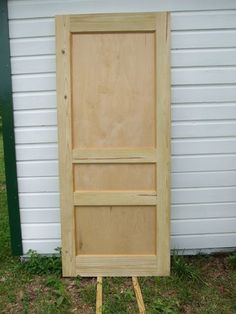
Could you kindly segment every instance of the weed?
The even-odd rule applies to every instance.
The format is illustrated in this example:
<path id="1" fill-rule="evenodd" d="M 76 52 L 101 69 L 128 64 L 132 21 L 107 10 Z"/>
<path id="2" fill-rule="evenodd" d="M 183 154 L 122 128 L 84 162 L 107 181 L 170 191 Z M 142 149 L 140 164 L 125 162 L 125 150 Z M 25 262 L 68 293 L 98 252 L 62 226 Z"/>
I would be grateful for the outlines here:
<path id="1" fill-rule="evenodd" d="M 190 285 L 183 284 L 185 285 L 181 285 L 178 290 L 178 298 L 182 303 L 186 304 L 190 303 L 193 296 L 193 291 L 194 293 L 193 287 L 188 286 Z"/>
<path id="2" fill-rule="evenodd" d="M 55 298 L 56 301 L 55 302 L 56 306 L 59 308 L 62 306 L 70 304 L 70 300 L 67 293 L 64 285 L 60 278 L 59 278 L 54 275 L 47 278 L 46 282 L 46 286 L 51 288 L 52 290 L 52 294 Z"/>
<path id="3" fill-rule="evenodd" d="M 236 269 L 236 252 L 232 253 L 228 258 L 228 262 L 231 267 L 231 268 Z"/>
<path id="4" fill-rule="evenodd" d="M 128 288 L 126 289 L 125 289 L 123 293 L 124 297 L 124 301 L 127 302 L 134 301 L 136 300 L 133 289 Z"/>
<path id="5" fill-rule="evenodd" d="M 23 309 L 22 313 L 23 311 L 23 314 L 27 314 L 29 311 L 29 298 L 28 294 L 24 293 L 23 296 L 22 301 Z"/>
<path id="6" fill-rule="evenodd" d="M 193 281 L 197 283 L 205 283 L 201 277 L 198 270 L 192 265 L 186 262 L 185 258 L 183 256 L 177 255 L 174 254 L 172 258 L 172 269 L 173 273 L 177 276 L 182 280 L 189 280 Z"/>
<path id="7" fill-rule="evenodd" d="M 56 291 L 55 289 L 54 292 L 56 296 L 56 303 L 57 307 L 62 307 L 60 306 L 64 305 L 70 304 L 70 301 L 68 296 L 65 290 L 65 288 L 63 284 L 61 284 Z"/>
<path id="8" fill-rule="evenodd" d="M 46 286 L 49 287 L 55 288 L 57 289 L 61 286 L 61 282 L 60 278 L 53 276 L 51 276 L 47 278 L 46 281 Z"/>
<path id="9" fill-rule="evenodd" d="M 56 307 L 54 303 L 50 303 L 50 301 L 48 300 L 43 300 L 43 301 L 37 304 L 35 309 L 35 313 L 38 314 L 58 314 L 62 313 L 61 309 Z"/>
<path id="10" fill-rule="evenodd" d="M 84 287 L 79 290 L 82 301 L 90 305 L 94 306 L 96 302 L 96 286 L 95 282 Z"/>
<path id="11" fill-rule="evenodd" d="M 119 293 L 113 293 L 108 296 L 110 297 L 105 299 L 103 306 L 103 314 L 117 313 L 118 314 L 127 313 L 127 304 L 128 303 L 124 302 L 123 296 L 118 292 Z"/>
<path id="12" fill-rule="evenodd" d="M 147 314 L 161 313 L 164 314 L 177 314 L 178 312 L 172 308 L 171 307 L 171 306 L 162 300 L 161 299 L 157 299 L 153 304 L 150 311 L 147 312 Z"/>
<path id="13" fill-rule="evenodd" d="M 75 283 L 77 287 L 80 287 L 82 277 L 78 276 L 75 278 Z"/>
<path id="14" fill-rule="evenodd" d="M 115 277 L 111 278 L 104 278 L 103 285 L 103 293 L 104 297 L 103 306 L 103 314 L 118 313 L 136 313 L 136 306 L 137 308 L 136 300 L 132 286 L 130 277 L 129 279 L 120 277 Z"/>
<path id="15" fill-rule="evenodd" d="M 22 263 L 22 268 L 29 273 L 33 275 L 45 275 L 54 274 L 60 276 L 62 267 L 61 263 L 61 259 L 60 254 L 58 257 L 58 254 L 54 254 L 50 256 L 43 256 L 32 250 L 29 250 L 27 254 L 30 258 L 28 260 Z M 59 248 L 55 250 L 59 251 Z"/>

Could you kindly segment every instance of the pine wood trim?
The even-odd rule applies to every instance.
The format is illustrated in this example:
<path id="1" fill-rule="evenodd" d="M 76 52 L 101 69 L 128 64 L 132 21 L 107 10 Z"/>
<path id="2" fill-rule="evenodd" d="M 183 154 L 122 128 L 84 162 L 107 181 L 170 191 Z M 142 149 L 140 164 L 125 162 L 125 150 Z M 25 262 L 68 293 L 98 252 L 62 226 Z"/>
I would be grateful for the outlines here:
<path id="1" fill-rule="evenodd" d="M 157 201 L 157 196 L 155 191 L 151 192 L 147 191 L 131 192 L 89 192 L 74 192 L 74 206 L 90 206 L 94 205 L 98 206 L 103 205 L 115 205 L 119 206 L 124 205 L 156 205 Z"/>
<path id="2" fill-rule="evenodd" d="M 155 18 L 155 14 L 151 13 L 115 13 L 111 14 L 96 14 L 72 15 L 70 21 L 70 32 L 103 32 L 136 31 L 154 31 L 156 23 Z"/>
<path id="3" fill-rule="evenodd" d="M 156 162 L 156 149 L 73 149 L 73 163 L 149 163 Z"/>
<path id="4" fill-rule="evenodd" d="M 71 122 L 71 90 L 70 67 L 70 45 L 71 47 L 70 39 L 71 35 L 69 31 L 70 20 L 70 16 L 60 16 L 56 18 L 56 26 L 57 40 L 56 44 L 57 58 L 57 95 L 58 117 L 59 156 L 60 191 L 64 192 L 60 193 L 61 213 L 62 250 L 63 276 L 75 276 L 75 231 L 73 199 L 73 184 L 72 153 Z"/>
<path id="5" fill-rule="evenodd" d="M 169 275 L 170 269 L 170 59 L 169 53 L 170 49 L 170 22 L 169 13 L 159 13 L 156 18 L 156 98 L 156 136 L 157 154 L 156 181 L 156 185 L 158 189 L 157 220 L 156 222 L 157 226 L 157 233 L 156 237 L 158 260 L 157 269 L 157 273 L 162 273 L 162 275 Z"/>
<path id="6" fill-rule="evenodd" d="M 157 275 L 156 272 L 157 257 L 154 255 L 135 255 L 131 256 L 121 255 L 105 255 L 107 256 L 99 255 L 92 255 L 94 256 L 86 255 L 76 255 L 76 265 L 80 265 L 77 270 L 77 274 L 83 276 L 144 276 Z"/>

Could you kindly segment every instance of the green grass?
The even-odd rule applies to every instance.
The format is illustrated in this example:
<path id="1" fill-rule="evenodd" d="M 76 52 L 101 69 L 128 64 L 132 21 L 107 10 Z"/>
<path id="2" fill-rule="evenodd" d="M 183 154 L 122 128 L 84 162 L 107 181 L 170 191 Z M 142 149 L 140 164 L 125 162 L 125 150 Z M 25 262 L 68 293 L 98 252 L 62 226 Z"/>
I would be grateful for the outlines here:
<path id="1" fill-rule="evenodd" d="M 228 261 L 230 265 L 233 269 L 236 269 L 236 252 L 235 252 L 228 257 Z"/>
<path id="2" fill-rule="evenodd" d="M 2 136 L 0 130 L 0 313 L 34 313 L 38 314 L 75 313 L 87 314 L 95 312 L 96 288 L 96 279 L 81 278 L 61 279 L 61 262 L 60 257 L 54 256 L 46 258 L 40 256 L 35 252 L 30 252 L 30 259 L 28 263 L 21 263 L 19 259 L 11 256 L 9 241 L 9 226 L 8 222 L 3 157 Z M 157 277 L 144 277 L 139 279 L 147 312 L 147 314 L 161 313 L 165 314 L 190 313 L 210 314 L 215 313 L 236 313 L 236 253 L 230 255 L 206 256 L 201 255 L 193 257 L 186 257 L 174 255 L 172 259 L 172 272 L 170 277 L 163 278 Z M 138 313 L 137 305 L 132 286 L 131 278 L 104 278 L 103 283 L 103 314 L 111 314 Z"/>

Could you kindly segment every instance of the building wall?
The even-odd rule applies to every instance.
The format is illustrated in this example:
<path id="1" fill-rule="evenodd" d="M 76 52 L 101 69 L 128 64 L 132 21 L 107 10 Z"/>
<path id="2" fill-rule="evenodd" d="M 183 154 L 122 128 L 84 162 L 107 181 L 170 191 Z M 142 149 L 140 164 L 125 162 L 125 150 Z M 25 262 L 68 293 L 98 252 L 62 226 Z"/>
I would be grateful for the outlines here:
<path id="1" fill-rule="evenodd" d="M 172 121 L 172 210 L 171 218 L 172 234 L 172 248 L 189 250 L 208 249 L 218 249 L 236 247 L 236 0 L 162 0 L 158 1 L 94 0 L 65 1 L 59 0 L 9 0 L 9 20 L 15 127 L 18 179 L 20 198 L 20 208 L 24 253 L 33 248 L 42 253 L 50 253 L 60 245 L 60 211 L 58 181 L 58 164 L 57 137 L 55 61 L 55 34 L 54 15 L 59 14 L 114 12 L 171 11 Z"/>

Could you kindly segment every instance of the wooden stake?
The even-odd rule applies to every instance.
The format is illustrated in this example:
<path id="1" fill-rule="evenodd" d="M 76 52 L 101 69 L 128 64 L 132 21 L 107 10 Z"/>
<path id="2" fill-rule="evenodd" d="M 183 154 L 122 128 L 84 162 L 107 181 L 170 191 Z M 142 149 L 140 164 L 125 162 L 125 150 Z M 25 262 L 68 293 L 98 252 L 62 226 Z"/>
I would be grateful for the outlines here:
<path id="1" fill-rule="evenodd" d="M 132 277 L 132 280 L 135 293 L 140 314 L 144 314 L 146 313 L 145 306 L 144 304 L 142 295 L 140 287 L 138 282 L 138 278 L 136 277 Z"/>
<path id="2" fill-rule="evenodd" d="M 97 288 L 96 305 L 96 314 L 102 314 L 102 277 L 97 277 Z"/>

